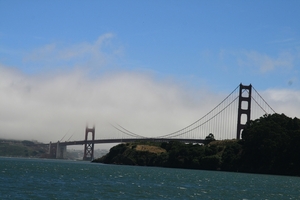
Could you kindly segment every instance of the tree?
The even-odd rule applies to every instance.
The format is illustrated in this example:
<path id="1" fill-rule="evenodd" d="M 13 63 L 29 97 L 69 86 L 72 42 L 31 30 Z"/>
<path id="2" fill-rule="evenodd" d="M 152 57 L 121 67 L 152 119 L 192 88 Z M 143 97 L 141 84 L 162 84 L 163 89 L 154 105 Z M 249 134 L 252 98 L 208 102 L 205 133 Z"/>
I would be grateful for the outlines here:
<path id="1" fill-rule="evenodd" d="M 299 145 L 300 134 L 299 125 L 300 124 L 299 119 L 292 119 L 282 114 L 274 114 L 272 115 L 266 115 L 254 121 L 250 121 L 243 132 L 243 139 L 242 137 L 244 148 L 243 154 L 244 166 L 244 170 L 250 172 L 263 173 L 282 174 L 299 173 L 299 162 L 297 162 L 299 157 L 299 148 L 297 148 Z"/>
<path id="2" fill-rule="evenodd" d="M 211 141 L 215 141 L 214 135 L 211 133 L 208 134 L 210 135 L 206 136 L 205 140 Z"/>

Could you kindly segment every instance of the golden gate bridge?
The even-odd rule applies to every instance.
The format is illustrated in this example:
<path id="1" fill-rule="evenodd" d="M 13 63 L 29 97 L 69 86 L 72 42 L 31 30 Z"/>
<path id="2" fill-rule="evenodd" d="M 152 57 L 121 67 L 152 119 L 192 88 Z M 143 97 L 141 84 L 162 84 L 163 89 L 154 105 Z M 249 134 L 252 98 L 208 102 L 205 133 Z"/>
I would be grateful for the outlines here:
<path id="1" fill-rule="evenodd" d="M 52 143 L 49 144 L 49 156 L 55 158 L 65 158 L 67 146 L 74 145 L 84 145 L 84 153 L 83 160 L 92 160 L 94 156 L 94 145 L 104 143 L 116 143 L 140 141 L 159 141 L 164 142 L 175 141 L 179 141 L 187 143 L 204 143 L 208 141 L 204 139 L 210 134 L 213 134 L 218 140 L 233 139 L 241 139 L 243 129 L 245 128 L 247 121 L 254 120 L 266 114 L 273 114 L 275 112 L 267 102 L 263 98 L 252 85 L 244 85 L 240 84 L 226 97 L 222 101 L 206 114 L 197 120 L 185 127 L 179 130 L 154 137 L 148 137 L 142 134 L 131 131 L 118 124 L 115 125 L 111 124 L 114 130 L 110 132 L 110 137 L 108 138 L 95 139 L 95 127 L 91 128 L 86 127 L 85 135 L 85 139 L 80 141 L 71 141 Z"/>

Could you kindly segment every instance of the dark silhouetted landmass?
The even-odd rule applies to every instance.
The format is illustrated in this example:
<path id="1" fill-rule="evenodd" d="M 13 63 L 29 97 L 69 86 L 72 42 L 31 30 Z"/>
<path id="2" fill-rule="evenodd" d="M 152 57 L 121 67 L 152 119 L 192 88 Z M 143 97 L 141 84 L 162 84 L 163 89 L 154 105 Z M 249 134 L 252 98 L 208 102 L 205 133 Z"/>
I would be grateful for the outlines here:
<path id="1" fill-rule="evenodd" d="M 242 134 L 242 140 L 232 140 L 214 141 L 212 133 L 206 139 L 212 139 L 210 143 L 205 145 L 195 144 L 185 144 L 180 142 L 158 143 L 148 142 L 124 143 L 113 147 L 108 154 L 93 161 L 103 163 L 114 164 L 167 167 L 176 168 L 198 169 L 209 170 L 217 170 L 237 172 L 257 173 L 300 176 L 300 120 L 296 118 L 292 119 L 282 114 L 275 114 L 271 115 L 266 115 L 254 121 L 249 122 Z"/>

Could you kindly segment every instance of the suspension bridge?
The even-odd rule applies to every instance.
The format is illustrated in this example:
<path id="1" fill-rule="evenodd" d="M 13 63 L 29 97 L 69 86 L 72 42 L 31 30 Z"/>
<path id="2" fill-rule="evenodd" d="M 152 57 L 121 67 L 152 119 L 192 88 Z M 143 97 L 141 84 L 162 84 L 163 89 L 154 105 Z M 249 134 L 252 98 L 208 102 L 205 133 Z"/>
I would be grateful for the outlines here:
<path id="1" fill-rule="evenodd" d="M 214 135 L 214 137 L 221 140 L 230 139 L 241 139 L 243 129 L 245 128 L 247 121 L 254 120 L 266 114 L 273 114 L 275 112 L 257 91 L 252 85 L 244 85 L 240 84 L 226 97 L 222 101 L 206 114 L 189 125 L 179 130 L 154 137 L 147 137 L 141 134 L 133 132 L 119 125 L 112 125 L 114 132 L 120 136 L 114 139 L 111 133 L 111 138 L 107 138 L 95 139 L 95 127 L 91 128 L 86 127 L 85 135 L 85 139 L 80 141 L 71 141 L 52 143 L 49 144 L 49 153 L 50 157 L 62 159 L 66 157 L 66 152 L 67 146 L 74 145 L 84 145 L 84 153 L 83 160 L 92 160 L 94 156 L 94 144 L 130 142 L 139 141 L 158 141 L 162 142 L 177 141 L 188 143 L 203 143 L 207 142 L 206 138 L 210 133 Z"/>

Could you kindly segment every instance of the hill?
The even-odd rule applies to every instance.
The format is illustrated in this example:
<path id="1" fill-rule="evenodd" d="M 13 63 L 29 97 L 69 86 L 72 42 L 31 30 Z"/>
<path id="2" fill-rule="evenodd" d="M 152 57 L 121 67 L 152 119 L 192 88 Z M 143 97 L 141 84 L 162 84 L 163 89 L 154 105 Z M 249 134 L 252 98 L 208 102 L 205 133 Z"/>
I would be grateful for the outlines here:
<path id="1" fill-rule="evenodd" d="M 160 143 L 148 142 L 124 143 L 111 148 L 109 153 L 101 158 L 94 160 L 94 162 L 100 162 L 109 164 L 139 165 L 142 166 L 154 166 L 178 168 L 201 169 L 217 170 L 224 169 L 232 169 L 225 164 L 230 160 L 231 162 L 238 157 L 234 154 L 236 153 L 240 155 L 242 150 L 240 144 L 235 140 L 230 140 L 226 141 L 214 141 L 207 145 L 193 144 L 186 144 L 179 142 Z"/>
<path id="2" fill-rule="evenodd" d="M 293 175 L 300 176 L 300 120 L 296 118 L 292 119 L 282 114 L 275 114 L 271 115 L 266 115 L 256 120 L 249 122 L 242 134 L 242 140 L 236 140 L 212 141 L 207 145 L 193 144 L 185 144 L 180 142 L 158 143 L 148 142 L 126 143 L 120 144 L 111 148 L 108 154 L 93 161 L 103 163 L 116 164 L 165 167 L 212 170 L 235 171 L 253 173 L 275 174 L 286 175 Z"/>
<path id="3" fill-rule="evenodd" d="M 24 141 L 14 140 L 10 140 L 0 139 L 0 156 L 11 157 L 37 157 L 35 158 L 45 157 L 48 150 L 48 147 L 44 144 L 33 141 L 23 140 Z"/>

